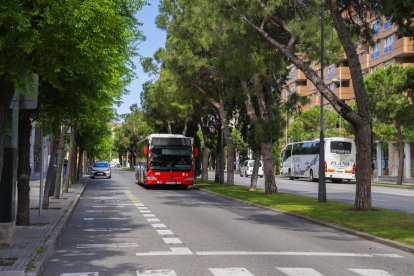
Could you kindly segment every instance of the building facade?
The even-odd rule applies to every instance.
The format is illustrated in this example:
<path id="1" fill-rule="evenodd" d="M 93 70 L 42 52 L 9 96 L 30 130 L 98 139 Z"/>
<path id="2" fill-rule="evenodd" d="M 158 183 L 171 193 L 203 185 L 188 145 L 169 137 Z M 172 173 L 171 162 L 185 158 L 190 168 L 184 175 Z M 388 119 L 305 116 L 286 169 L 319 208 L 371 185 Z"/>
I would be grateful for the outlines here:
<path id="1" fill-rule="evenodd" d="M 399 35 L 397 26 L 392 24 L 391 20 L 383 19 L 376 19 L 372 21 L 372 29 L 374 33 L 372 46 L 362 46 L 357 49 L 358 53 L 362 72 L 365 76 L 377 69 L 392 65 L 409 66 L 414 66 L 414 40 L 410 38 Z M 345 57 L 336 63 L 325 67 L 324 70 L 324 78 L 325 82 L 333 93 L 346 102 L 352 101 L 355 97 L 353 90 L 351 75 L 346 58 Z M 375 141 L 373 151 L 373 160 L 374 176 L 396 176 L 398 171 L 398 150 L 393 141 Z M 301 71 L 292 65 L 289 69 L 288 81 L 283 92 L 285 98 L 294 93 L 308 97 L 310 103 L 303 108 L 306 109 L 320 104 L 320 94 L 316 88 L 306 77 Z M 404 146 L 405 161 L 404 164 L 404 178 L 409 179 L 414 178 L 414 143 L 407 142 Z M 324 101 L 324 106 L 330 109 L 332 108 L 328 101 Z M 320 72 L 320 65 L 315 65 L 314 69 Z"/>

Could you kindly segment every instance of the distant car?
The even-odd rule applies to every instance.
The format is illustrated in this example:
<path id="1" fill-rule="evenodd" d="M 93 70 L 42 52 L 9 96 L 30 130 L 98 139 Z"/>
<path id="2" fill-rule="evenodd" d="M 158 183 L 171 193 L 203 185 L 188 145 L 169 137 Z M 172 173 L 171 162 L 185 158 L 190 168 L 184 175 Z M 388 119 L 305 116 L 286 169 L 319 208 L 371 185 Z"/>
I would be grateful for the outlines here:
<path id="1" fill-rule="evenodd" d="M 90 167 L 90 178 L 93 179 L 96 177 L 102 177 L 111 178 L 111 172 L 110 165 L 108 161 L 96 161 L 93 166 Z"/>
<path id="2" fill-rule="evenodd" d="M 244 177 L 243 176 L 247 177 L 252 175 L 253 174 L 254 160 L 246 160 L 241 164 L 240 171 L 240 176 Z M 258 175 L 259 177 L 263 177 L 263 164 L 261 160 L 259 166 Z"/>

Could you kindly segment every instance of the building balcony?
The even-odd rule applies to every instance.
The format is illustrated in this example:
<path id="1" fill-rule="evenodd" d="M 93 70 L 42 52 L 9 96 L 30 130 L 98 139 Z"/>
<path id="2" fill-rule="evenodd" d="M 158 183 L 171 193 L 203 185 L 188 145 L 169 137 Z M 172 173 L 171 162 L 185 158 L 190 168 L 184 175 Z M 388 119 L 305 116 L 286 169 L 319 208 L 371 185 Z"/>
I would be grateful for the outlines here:
<path id="1" fill-rule="evenodd" d="M 333 79 L 346 80 L 352 79 L 351 78 L 350 71 L 349 67 L 338 67 L 334 69 L 332 76 Z"/>
<path id="2" fill-rule="evenodd" d="M 290 83 L 302 81 L 306 81 L 307 79 L 305 75 L 301 70 L 297 69 L 295 69 L 290 72 L 288 76 L 288 83 Z"/>
<path id="3" fill-rule="evenodd" d="M 393 42 L 395 43 L 392 44 L 392 49 L 390 53 L 393 57 L 399 57 L 414 56 L 414 40 L 413 40 L 408 37 L 403 37 Z"/>

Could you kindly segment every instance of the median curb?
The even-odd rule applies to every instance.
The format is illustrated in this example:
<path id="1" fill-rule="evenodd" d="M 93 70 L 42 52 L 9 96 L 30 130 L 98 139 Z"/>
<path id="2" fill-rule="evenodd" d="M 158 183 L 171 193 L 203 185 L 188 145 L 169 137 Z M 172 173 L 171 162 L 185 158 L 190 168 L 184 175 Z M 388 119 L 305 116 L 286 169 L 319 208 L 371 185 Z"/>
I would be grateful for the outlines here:
<path id="1" fill-rule="evenodd" d="M 225 198 L 243 203 L 252 206 L 260 208 L 274 212 L 280 213 L 298 218 L 303 219 L 316 224 L 327 227 L 344 232 L 348 234 L 354 235 L 359 237 L 398 249 L 404 251 L 411 253 L 414 253 L 414 246 L 407 245 L 396 241 L 394 241 L 376 236 L 363 232 L 355 230 L 345 227 L 325 222 L 320 220 L 314 219 L 297 214 L 285 211 L 275 208 L 265 206 L 239 199 L 224 195 L 218 193 L 193 186 L 193 188 Z"/>

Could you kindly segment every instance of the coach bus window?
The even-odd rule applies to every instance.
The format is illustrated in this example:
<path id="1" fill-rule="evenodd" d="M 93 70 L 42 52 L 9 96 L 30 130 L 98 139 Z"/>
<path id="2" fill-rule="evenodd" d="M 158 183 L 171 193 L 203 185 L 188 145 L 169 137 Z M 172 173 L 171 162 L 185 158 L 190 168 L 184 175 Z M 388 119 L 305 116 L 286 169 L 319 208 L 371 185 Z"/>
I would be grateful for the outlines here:
<path id="1" fill-rule="evenodd" d="M 352 144 L 349 142 L 335 141 L 331 141 L 331 153 L 344 154 L 351 154 Z"/>

